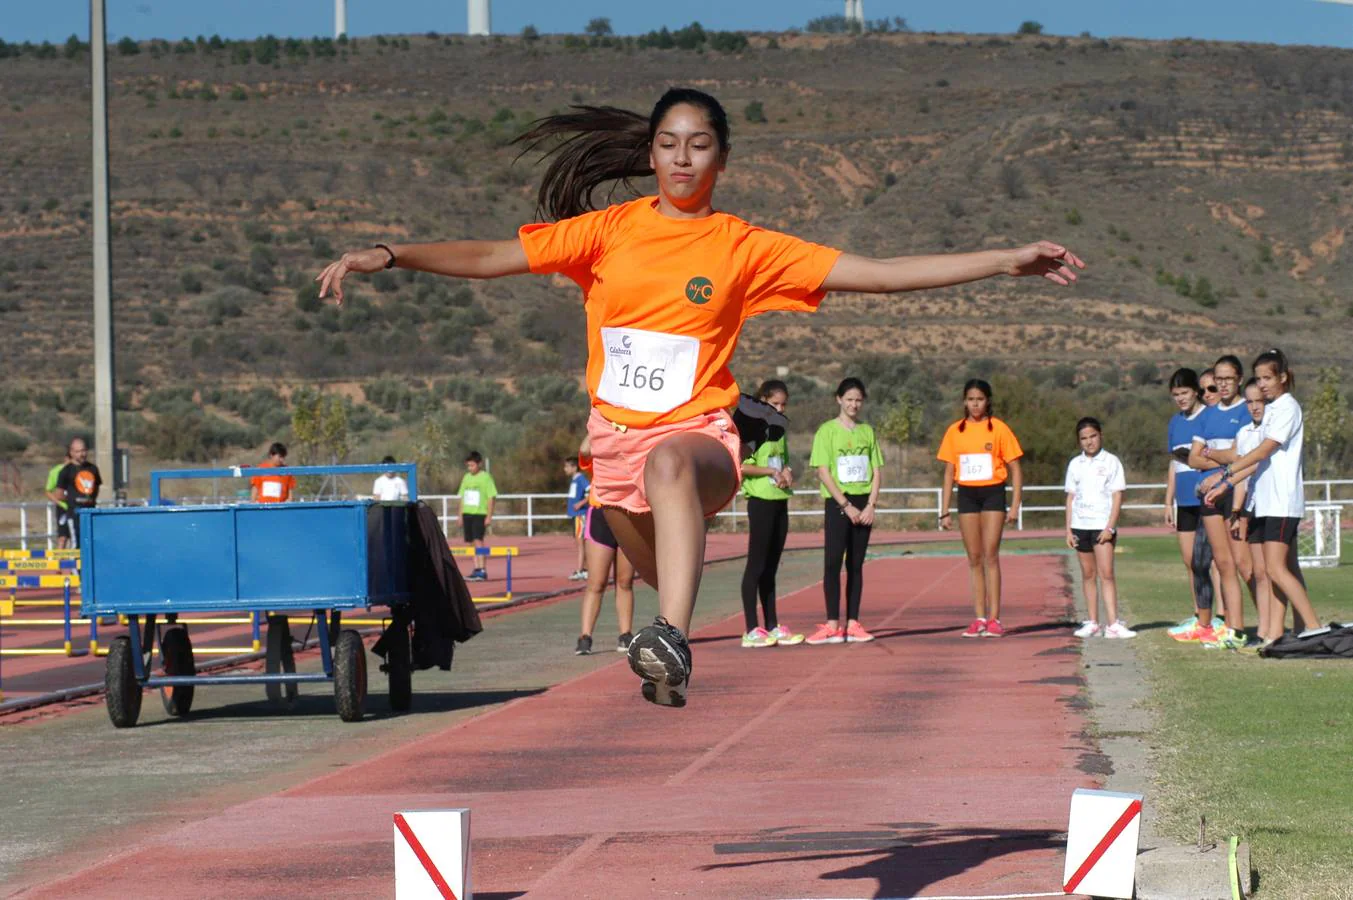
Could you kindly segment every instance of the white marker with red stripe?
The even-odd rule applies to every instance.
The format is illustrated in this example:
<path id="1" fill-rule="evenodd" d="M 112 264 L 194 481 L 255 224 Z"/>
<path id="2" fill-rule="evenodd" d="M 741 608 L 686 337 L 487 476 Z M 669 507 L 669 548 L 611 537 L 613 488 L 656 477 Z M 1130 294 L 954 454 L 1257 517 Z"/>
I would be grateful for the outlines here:
<path id="1" fill-rule="evenodd" d="M 1128 900 L 1134 896 L 1135 874 L 1143 796 L 1137 794 L 1081 789 L 1072 792 L 1063 888 L 1065 892 Z"/>
<path id="2" fill-rule="evenodd" d="M 396 900 L 468 900 L 472 895 L 470 875 L 470 810 L 466 809 L 400 811 L 394 814 L 395 890 Z"/>

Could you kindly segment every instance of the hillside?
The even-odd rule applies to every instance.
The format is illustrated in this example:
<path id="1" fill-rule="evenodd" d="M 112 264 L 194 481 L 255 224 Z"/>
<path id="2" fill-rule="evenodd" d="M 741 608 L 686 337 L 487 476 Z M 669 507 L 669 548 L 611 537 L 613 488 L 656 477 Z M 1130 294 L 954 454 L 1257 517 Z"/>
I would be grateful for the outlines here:
<path id="1" fill-rule="evenodd" d="M 540 392 L 570 403 L 583 356 L 582 322 L 571 282 L 525 278 L 470 285 L 399 275 L 370 279 L 344 311 L 319 306 L 304 289 L 323 262 L 344 248 L 377 241 L 507 236 L 533 215 L 536 170 L 503 144 L 534 117 L 582 101 L 646 109 L 668 84 L 695 84 L 720 96 L 733 118 L 733 157 L 719 197 L 721 207 L 760 223 L 865 254 L 886 255 L 996 246 L 1047 236 L 1071 244 L 1092 266 L 1075 292 L 1011 280 L 899 298 L 834 296 L 817 317 L 766 316 L 747 329 L 734 368 L 750 381 L 777 367 L 830 384 L 861 354 L 903 354 L 933 388 L 971 368 L 1111 388 L 1149 384 L 1172 365 L 1208 362 L 1218 351 L 1281 343 L 1304 370 L 1349 361 L 1353 306 L 1353 269 L 1345 238 L 1353 202 L 1353 58 L 1347 51 L 1219 44 L 903 34 L 837 38 L 755 35 L 741 52 L 640 49 L 631 41 L 413 36 L 273 47 L 269 64 L 230 47 L 143 45 L 138 54 L 109 56 L 117 363 L 128 440 L 141 441 L 164 413 L 171 424 L 207 403 L 213 428 L 238 428 L 219 445 L 251 446 L 286 427 L 285 406 L 247 416 L 238 390 L 262 387 L 254 406 L 287 396 L 294 385 L 321 382 L 353 399 L 353 416 L 373 431 L 399 426 L 412 443 L 428 412 L 479 414 L 507 428 L 541 407 Z M 88 56 L 0 58 L 5 101 L 0 179 L 0 306 L 10 453 L 86 421 L 90 366 Z M 377 402 L 362 388 L 385 375 L 383 396 L 412 384 L 414 400 Z"/>

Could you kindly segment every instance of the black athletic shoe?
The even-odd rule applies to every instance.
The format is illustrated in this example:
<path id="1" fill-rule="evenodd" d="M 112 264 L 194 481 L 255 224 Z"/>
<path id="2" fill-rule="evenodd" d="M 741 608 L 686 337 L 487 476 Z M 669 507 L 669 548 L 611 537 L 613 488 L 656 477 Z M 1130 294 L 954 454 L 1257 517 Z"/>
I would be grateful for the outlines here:
<path id="1" fill-rule="evenodd" d="M 692 665 L 690 650 L 685 635 L 659 615 L 652 624 L 643 628 L 633 637 L 628 650 L 628 660 L 633 671 L 643 679 L 642 692 L 645 699 L 659 705 L 683 707 Z"/>
<path id="2" fill-rule="evenodd" d="M 590 655 L 592 648 L 593 640 L 590 635 L 583 635 L 578 638 L 575 651 L 575 655 Z"/>
<path id="3" fill-rule="evenodd" d="M 732 417 L 742 441 L 754 450 L 767 440 L 774 439 L 787 428 L 789 421 L 786 415 L 768 404 L 746 393 L 740 394 L 737 406 L 734 410 Z"/>
<path id="4" fill-rule="evenodd" d="M 619 635 L 617 642 L 616 652 L 621 653 L 627 652 L 633 639 L 632 632 L 626 632 Z"/>

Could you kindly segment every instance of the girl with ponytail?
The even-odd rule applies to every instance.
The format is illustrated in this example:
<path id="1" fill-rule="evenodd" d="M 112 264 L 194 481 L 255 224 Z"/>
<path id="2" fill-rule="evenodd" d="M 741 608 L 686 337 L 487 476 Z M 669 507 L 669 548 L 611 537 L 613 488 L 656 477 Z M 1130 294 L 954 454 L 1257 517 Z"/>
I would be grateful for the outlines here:
<path id="1" fill-rule="evenodd" d="M 1006 633 L 1000 619 L 1001 577 L 999 554 L 1004 525 L 1017 521 L 1022 500 L 1022 471 L 1019 459 L 1024 454 L 1010 426 L 994 416 L 992 386 L 984 380 L 974 378 L 963 385 L 964 416 L 947 429 L 936 457 L 945 464 L 939 526 L 942 530 L 952 526 L 951 495 L 957 484 L 959 527 L 970 567 L 970 582 L 975 615 L 962 637 L 1002 637 Z M 1007 510 L 1005 489 L 1007 477 L 1012 485 L 1011 502 Z"/>
<path id="2" fill-rule="evenodd" d="M 727 115 L 715 97 L 680 87 L 666 92 L 647 116 L 609 107 L 583 107 L 541 120 L 518 140 L 526 150 L 541 149 L 549 159 L 537 199 L 543 222 L 525 225 L 510 239 L 407 244 L 385 243 L 345 254 L 319 274 L 320 296 L 334 295 L 341 304 L 345 276 L 399 267 L 463 278 L 562 273 L 582 288 L 588 335 L 587 385 L 593 408 L 587 428 L 592 442 L 595 494 L 626 556 L 659 594 L 661 617 L 635 634 L 628 654 L 647 700 L 668 706 L 684 706 L 692 659 L 686 638 L 703 568 L 706 517 L 716 514 L 739 489 L 741 443 L 728 411 L 739 396 L 728 364 L 745 320 L 771 311 L 815 311 L 829 291 L 892 293 L 959 284 L 999 275 L 1040 276 L 1067 286 L 1084 263 L 1065 247 L 1048 242 L 975 253 L 877 259 L 846 253 L 755 226 L 715 208 L 714 190 L 732 152 Z M 656 194 L 596 209 L 595 194 L 651 175 L 656 177 Z"/>

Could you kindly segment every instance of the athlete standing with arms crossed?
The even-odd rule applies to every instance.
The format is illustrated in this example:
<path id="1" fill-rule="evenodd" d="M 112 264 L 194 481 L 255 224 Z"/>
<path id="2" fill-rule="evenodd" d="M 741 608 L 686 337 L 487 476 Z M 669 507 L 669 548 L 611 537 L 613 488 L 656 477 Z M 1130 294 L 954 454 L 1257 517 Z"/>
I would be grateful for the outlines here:
<path id="1" fill-rule="evenodd" d="M 320 273 L 320 294 L 341 297 L 342 280 L 350 271 L 371 272 L 393 266 L 466 278 L 562 273 L 582 288 L 588 337 L 587 385 L 593 408 L 588 425 L 594 459 L 594 491 L 625 554 L 659 594 L 660 617 L 634 635 L 628 656 L 648 701 L 683 707 L 692 664 L 687 635 L 703 568 L 706 517 L 716 514 L 738 490 L 741 447 L 728 411 L 739 395 L 728 365 L 744 323 L 750 317 L 777 310 L 813 312 L 829 290 L 891 293 L 959 284 L 999 275 L 1044 277 L 1068 285 L 1084 263 L 1066 248 L 1045 241 L 1010 250 L 884 259 L 853 255 L 754 226 L 714 208 L 714 190 L 730 156 L 728 117 L 716 99 L 698 90 L 671 89 L 647 116 L 610 107 L 583 107 L 541 120 L 522 139 L 532 147 L 548 141 L 550 158 L 539 193 L 539 208 L 554 221 L 525 225 L 514 239 L 383 246 L 347 253 Z M 591 212 L 593 191 L 601 185 L 656 174 L 657 194 Z"/>

